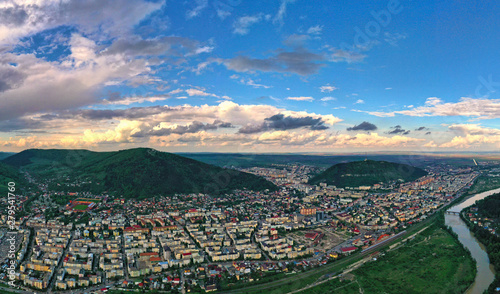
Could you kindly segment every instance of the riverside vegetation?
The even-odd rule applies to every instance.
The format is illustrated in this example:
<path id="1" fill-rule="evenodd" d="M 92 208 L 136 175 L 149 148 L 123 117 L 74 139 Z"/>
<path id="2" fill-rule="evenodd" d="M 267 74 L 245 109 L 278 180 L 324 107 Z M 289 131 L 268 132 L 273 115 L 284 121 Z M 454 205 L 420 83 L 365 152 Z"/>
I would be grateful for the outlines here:
<path id="1" fill-rule="evenodd" d="M 439 216 L 437 220 L 428 228 L 404 244 L 394 249 L 381 254 L 376 261 L 369 261 L 349 274 L 345 276 L 343 280 L 336 279 L 301 292 L 305 294 L 314 293 L 425 293 L 463 293 L 473 283 L 476 273 L 475 263 L 470 254 L 459 242 L 456 237 L 444 225 L 444 216 Z"/>

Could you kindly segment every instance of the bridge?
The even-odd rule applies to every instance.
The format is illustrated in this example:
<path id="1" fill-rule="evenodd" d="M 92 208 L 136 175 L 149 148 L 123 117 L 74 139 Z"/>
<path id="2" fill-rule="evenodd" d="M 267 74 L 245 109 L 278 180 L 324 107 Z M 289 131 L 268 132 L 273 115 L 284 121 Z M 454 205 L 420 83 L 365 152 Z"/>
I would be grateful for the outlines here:
<path id="1" fill-rule="evenodd" d="M 445 212 L 446 214 L 455 215 L 460 215 L 460 212 L 456 211 L 453 211 L 449 210 Z"/>

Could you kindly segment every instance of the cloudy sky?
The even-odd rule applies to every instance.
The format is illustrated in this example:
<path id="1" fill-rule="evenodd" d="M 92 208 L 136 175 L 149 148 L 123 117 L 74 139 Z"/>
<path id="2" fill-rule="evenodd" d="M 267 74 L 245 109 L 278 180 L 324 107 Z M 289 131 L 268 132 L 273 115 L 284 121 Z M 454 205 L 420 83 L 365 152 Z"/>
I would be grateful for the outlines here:
<path id="1" fill-rule="evenodd" d="M 498 56 L 500 45 L 500 4 L 496 1 L 445 0 L 441 1 L 388 1 L 222 0 L 160 1 L 128 0 L 92 1 L 67 0 L 6 0 L 0 2 L 0 151 L 18 151 L 30 148 L 83 148 L 95 150 L 114 150 L 144 146 L 166 151 L 275 152 L 465 151 L 497 151 L 500 147 L 500 60 Z"/>

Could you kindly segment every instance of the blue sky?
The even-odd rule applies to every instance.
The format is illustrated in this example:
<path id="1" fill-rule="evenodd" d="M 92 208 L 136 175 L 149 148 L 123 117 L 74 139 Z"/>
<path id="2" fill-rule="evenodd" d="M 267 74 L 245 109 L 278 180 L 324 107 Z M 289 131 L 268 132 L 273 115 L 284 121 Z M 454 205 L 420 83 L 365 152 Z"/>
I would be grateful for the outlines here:
<path id="1" fill-rule="evenodd" d="M 19 0 L 0 3 L 0 121 L 0 146 L 7 151 L 17 151 L 29 148 L 86 148 L 96 150 L 111 150 L 145 146 L 167 151 L 270 152 L 431 151 L 496 151 L 500 146 L 500 101 L 498 95 L 500 80 L 498 52 L 500 45 L 498 13 L 500 9 L 498 2 L 446 1 L 321 1 L 287 0 L 265 1 L 228 0 L 167 1 L 91 1 Z"/>

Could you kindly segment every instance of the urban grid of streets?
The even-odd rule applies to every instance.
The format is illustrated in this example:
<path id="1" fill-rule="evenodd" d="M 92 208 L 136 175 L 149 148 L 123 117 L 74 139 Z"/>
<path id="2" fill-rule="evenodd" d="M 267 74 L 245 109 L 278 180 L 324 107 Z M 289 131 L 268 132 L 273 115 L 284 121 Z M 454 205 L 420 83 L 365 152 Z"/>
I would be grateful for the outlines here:
<path id="1" fill-rule="evenodd" d="M 49 190 L 45 184 L 38 184 L 43 193 L 31 203 L 30 214 L 18 220 L 19 230 L 17 234 L 18 245 L 16 283 L 20 287 L 9 291 L 20 293 L 32 293 L 36 289 L 62 293 L 104 291 L 108 288 L 177 289 L 183 293 L 189 289 L 224 290 L 224 282 L 235 284 L 255 281 L 272 272 L 295 273 L 322 266 L 355 251 L 363 250 L 365 254 L 376 251 L 378 245 L 393 239 L 403 237 L 407 227 L 422 222 L 468 188 L 481 173 L 470 168 L 453 168 L 444 164 L 428 167 L 429 175 L 409 183 L 394 182 L 371 186 L 341 189 L 323 184 L 316 186 L 306 185 L 307 181 L 316 168 L 290 164 L 267 168 L 253 168 L 244 170 L 265 177 L 282 188 L 277 192 L 265 192 L 239 191 L 219 197 L 197 194 L 181 195 L 171 198 L 139 200 L 115 198 L 105 195 L 75 194 L 72 199 L 92 199 L 96 203 L 83 211 L 76 211 L 73 204 L 58 206 L 58 214 L 49 220 L 45 212 L 56 206 L 54 200 L 60 194 Z M 5 256 L 7 230 L 3 228 L 0 246 L 0 256 Z M 5 282 L 7 277 L 3 272 L 0 277 Z"/>

